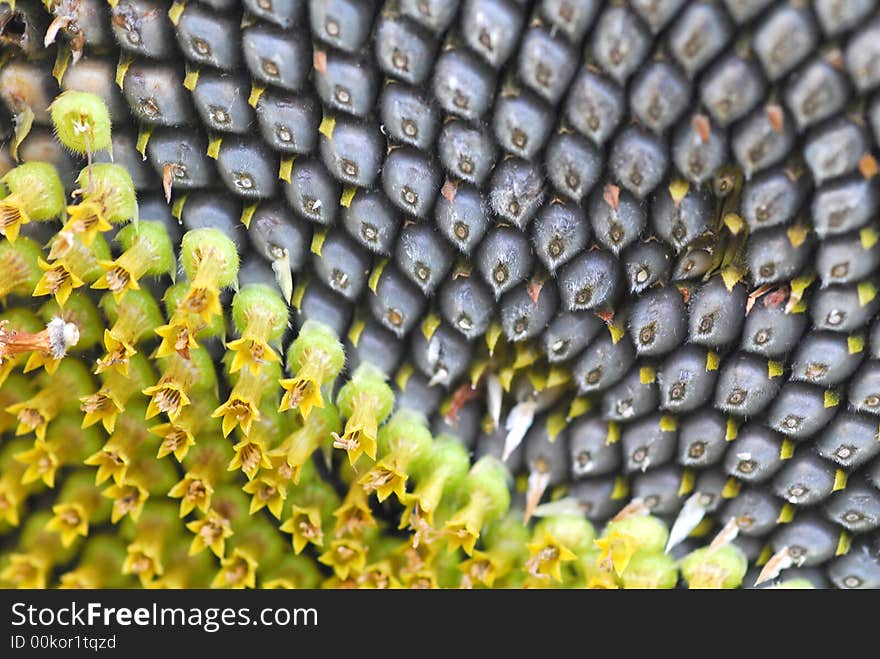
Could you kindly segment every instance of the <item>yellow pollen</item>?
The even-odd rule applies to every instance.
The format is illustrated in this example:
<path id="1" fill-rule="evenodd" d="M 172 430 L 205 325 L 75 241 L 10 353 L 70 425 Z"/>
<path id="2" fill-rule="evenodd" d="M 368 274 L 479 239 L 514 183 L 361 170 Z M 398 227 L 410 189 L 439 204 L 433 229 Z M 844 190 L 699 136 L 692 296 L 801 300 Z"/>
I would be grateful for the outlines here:
<path id="1" fill-rule="evenodd" d="M 74 508 L 65 508 L 59 515 L 60 520 L 66 525 L 70 527 L 76 527 L 80 524 L 81 520 L 79 513 Z"/>
<path id="2" fill-rule="evenodd" d="M 170 413 L 179 409 L 181 401 L 180 393 L 178 390 L 170 388 L 165 388 L 156 393 L 155 400 L 154 398 L 157 407 L 161 412 Z"/>
<path id="3" fill-rule="evenodd" d="M 225 573 L 226 582 L 231 584 L 240 582 L 247 576 L 247 565 L 243 562 L 239 562 L 227 569 Z"/>
<path id="4" fill-rule="evenodd" d="M 304 520 L 299 522 L 298 526 L 301 535 L 310 540 L 314 540 L 318 538 L 322 535 L 319 529 L 314 525 L 307 521 Z"/>
<path id="5" fill-rule="evenodd" d="M 123 290 L 128 286 L 131 279 L 130 273 L 122 267 L 116 266 L 105 274 L 105 279 L 111 292 L 117 293 Z"/>
<path id="6" fill-rule="evenodd" d="M 254 471 L 259 467 L 262 457 L 262 451 L 257 445 L 251 444 L 246 444 L 241 450 L 241 459 L 242 469 L 246 472 Z M 245 409 L 235 415 L 240 420 L 246 417 L 249 412 L 245 413 Z"/>
<path id="7" fill-rule="evenodd" d="M 186 440 L 186 433 L 181 430 L 173 430 L 165 435 L 162 443 L 163 449 L 170 451 L 174 451 L 183 446 Z"/>
<path id="8" fill-rule="evenodd" d="M 204 499 L 207 493 L 207 490 L 203 482 L 199 480 L 194 480 L 189 483 L 186 494 L 186 498 L 190 500 L 200 500 Z"/>
<path id="9" fill-rule="evenodd" d="M 17 419 L 24 425 L 33 429 L 41 425 L 44 421 L 42 414 L 35 409 L 31 408 L 23 408 L 18 412 Z"/>
<path id="10" fill-rule="evenodd" d="M 143 574 L 152 571 L 152 560 L 148 557 L 140 553 L 131 563 L 131 571 L 135 574 Z"/>

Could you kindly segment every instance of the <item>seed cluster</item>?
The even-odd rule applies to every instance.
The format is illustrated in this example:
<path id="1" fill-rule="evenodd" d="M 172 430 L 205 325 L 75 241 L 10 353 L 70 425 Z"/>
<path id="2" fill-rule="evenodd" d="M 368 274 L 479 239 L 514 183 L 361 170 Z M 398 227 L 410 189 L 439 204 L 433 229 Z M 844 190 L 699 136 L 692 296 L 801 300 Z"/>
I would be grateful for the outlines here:
<path id="1" fill-rule="evenodd" d="M 880 223 L 880 96 L 880 14 L 875 2 L 819 0 L 187 0 L 19 0 L 0 3 L 0 581 L 18 586 L 315 587 L 735 587 L 757 584 L 880 588 Z"/>

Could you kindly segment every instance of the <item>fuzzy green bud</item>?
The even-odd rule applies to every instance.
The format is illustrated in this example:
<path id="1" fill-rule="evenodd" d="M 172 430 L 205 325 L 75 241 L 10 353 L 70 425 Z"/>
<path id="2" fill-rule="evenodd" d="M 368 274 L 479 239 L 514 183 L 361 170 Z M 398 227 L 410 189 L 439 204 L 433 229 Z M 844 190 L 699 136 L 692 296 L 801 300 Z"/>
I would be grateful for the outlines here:
<path id="1" fill-rule="evenodd" d="M 297 337 L 291 344 L 287 353 L 287 366 L 293 377 L 281 380 L 280 383 L 285 392 L 281 402 L 281 410 L 299 409 L 303 418 L 307 418 L 312 408 L 324 406 L 322 388 L 332 382 L 344 366 L 345 358 L 344 350 L 334 331 L 325 325 L 316 321 L 308 320 L 303 325 Z"/>
<path id="2" fill-rule="evenodd" d="M 673 589 L 678 581 L 678 570 L 674 560 L 664 553 L 637 552 L 631 559 L 627 568 L 621 577 L 621 581 L 624 589 Z"/>
<path id="3" fill-rule="evenodd" d="M 121 224 L 137 218 L 137 205 L 136 194 L 133 182 L 127 170 L 119 165 L 108 163 L 92 164 L 80 172 L 76 183 L 83 189 L 80 202 L 67 208 L 69 218 L 64 227 L 65 232 L 80 235 L 85 245 L 91 245 L 97 235 L 111 229 L 113 224 Z"/>
<path id="4" fill-rule="evenodd" d="M 42 251 L 39 245 L 30 239 L 23 238 L 13 243 L 6 241 L 0 242 L 0 299 L 12 295 L 29 297 L 41 278 L 42 271 L 39 265 L 42 255 Z"/>
<path id="5" fill-rule="evenodd" d="M 11 242 L 15 242 L 21 226 L 34 221 L 47 221 L 61 216 L 65 209 L 65 196 L 63 186 L 55 169 L 51 164 L 40 162 L 27 162 L 16 167 L 5 174 L 0 181 L 0 185 L 6 193 L 0 200 L 0 234 L 4 235 Z"/>
<path id="6" fill-rule="evenodd" d="M 732 544 L 727 544 L 714 551 L 710 547 L 701 548 L 690 553 L 683 560 L 681 566 L 681 572 L 690 589 L 734 589 L 740 586 L 748 568 L 747 558 L 742 550 Z"/>
<path id="7" fill-rule="evenodd" d="M 189 280 L 188 292 L 176 310 L 175 315 L 182 314 L 186 321 L 190 315 L 200 316 L 202 323 L 209 323 L 214 316 L 223 314 L 219 299 L 220 290 L 236 281 L 239 265 L 239 258 L 236 246 L 222 231 L 211 228 L 203 228 L 187 232 L 182 238 L 180 257 L 181 264 Z"/>
<path id="8" fill-rule="evenodd" d="M 219 288 L 227 287 L 235 281 L 238 272 L 239 262 L 238 250 L 235 245 L 222 231 L 212 228 L 202 228 L 189 231 L 183 237 L 181 243 L 180 261 L 185 273 L 193 285 L 205 285 L 212 284 Z"/>
<path id="9" fill-rule="evenodd" d="M 122 567 L 126 554 L 124 543 L 118 536 L 108 534 L 90 535 L 82 552 L 80 559 L 74 568 L 60 575 L 60 587 L 73 589 L 123 588 L 128 584 L 128 577 L 122 574 Z"/>
<path id="10" fill-rule="evenodd" d="M 305 466 L 313 454 L 322 444 L 326 439 L 341 431 L 341 423 L 336 406 L 328 404 L 316 410 L 314 415 L 309 415 L 304 421 L 302 427 L 294 431 L 280 446 L 279 450 L 285 457 L 286 464 L 291 470 L 289 477 L 294 484 L 299 483 Z"/>
<path id="11" fill-rule="evenodd" d="M 455 512 L 445 525 L 450 551 L 462 547 L 468 555 L 472 554 L 476 542 L 484 525 L 504 515 L 510 506 L 510 492 L 509 487 L 510 475 L 505 465 L 493 456 L 486 454 L 475 463 L 462 483 L 463 494 L 466 498 L 466 504 Z"/>
<path id="12" fill-rule="evenodd" d="M 271 344 L 278 345 L 288 324 L 288 309 L 286 304 L 273 288 L 263 284 L 252 284 L 239 291 L 233 299 L 232 310 L 233 323 L 241 337 L 226 344 L 227 348 L 235 354 L 230 367 L 230 372 L 234 373 L 245 367 L 256 373 L 267 362 L 280 363 L 280 357 Z"/>
<path id="13" fill-rule="evenodd" d="M 602 551 L 600 558 L 601 563 L 610 563 L 618 577 L 624 573 L 630 560 L 637 551 L 643 551 L 649 553 L 658 553 L 664 550 L 668 537 L 668 529 L 665 523 L 653 516 L 636 514 L 609 523 L 599 539 L 594 542 Z"/>
<path id="14" fill-rule="evenodd" d="M 167 288 L 162 299 L 169 317 L 173 315 L 175 311 L 187 295 L 189 291 L 189 282 L 185 281 L 181 281 Z M 197 333 L 198 338 L 213 338 L 223 336 L 226 332 L 226 325 L 224 315 L 214 315 L 207 324 L 201 325 Z"/>
<path id="15" fill-rule="evenodd" d="M 592 549 L 595 536 L 594 526 L 585 518 L 572 515 L 558 515 L 542 519 L 535 525 L 535 534 L 546 532 L 550 534 L 558 541 L 580 557 Z"/>
<path id="16" fill-rule="evenodd" d="M 76 182 L 84 191 L 82 203 L 93 201 L 100 203 L 104 219 L 113 224 L 121 224 L 137 217 L 137 205 L 135 187 L 131 176 L 123 166 L 112 163 L 97 163 L 80 171 Z"/>
<path id="17" fill-rule="evenodd" d="M 424 416 L 412 410 L 406 409 L 396 412 L 378 432 L 378 449 L 382 459 L 361 478 L 360 482 L 368 492 L 375 491 L 380 502 L 385 500 L 391 493 L 395 493 L 400 500 L 404 499 L 410 464 L 429 451 L 433 439 Z"/>
<path id="18" fill-rule="evenodd" d="M 265 284 L 252 284 L 241 289 L 234 297 L 232 307 L 232 317 L 234 326 L 241 335 L 254 330 L 254 324 L 265 326 L 266 340 L 271 341 L 276 341 L 280 339 L 288 325 L 288 319 L 289 311 L 287 305 L 273 288 Z"/>
<path id="19" fill-rule="evenodd" d="M 536 577 L 545 578 L 550 577 L 559 582 L 563 581 L 562 567 L 564 563 L 571 562 L 590 551 L 595 534 L 592 524 L 584 518 L 571 515 L 560 515 L 544 518 L 536 524 L 532 539 L 528 546 L 530 556 L 526 564 L 530 573 Z"/>
<path id="20" fill-rule="evenodd" d="M 92 93 L 73 90 L 68 90 L 57 96 L 50 106 L 51 119 L 58 139 L 66 147 L 77 154 L 88 155 L 110 147 L 112 125 L 108 108 L 100 97 Z"/>
<path id="21" fill-rule="evenodd" d="M 120 300 L 129 290 L 139 290 L 138 280 L 145 275 L 156 276 L 173 273 L 175 266 L 174 252 L 165 226 L 160 222 L 142 222 L 123 227 L 117 234 L 116 239 L 125 251 L 115 260 L 102 260 L 100 264 L 104 273 L 92 286 L 97 289 L 108 289 Z"/>
<path id="22" fill-rule="evenodd" d="M 366 362 L 358 367 L 348 382 L 341 388 L 337 397 L 337 406 L 342 416 L 347 418 L 344 434 L 334 438 L 334 447 L 346 450 L 351 464 L 355 463 L 361 454 L 365 454 L 372 459 L 376 459 L 378 427 L 389 415 L 394 405 L 394 394 L 387 382 L 384 374 L 377 368 Z"/>
<path id="23" fill-rule="evenodd" d="M 434 514 L 445 494 L 456 491 L 470 469 L 470 456 L 465 446 L 456 438 L 449 435 L 440 435 L 413 461 L 409 471 L 416 484 L 413 491 L 404 495 L 401 500 L 405 507 L 401 520 L 401 529 L 409 525 L 417 531 L 423 522 L 429 527 L 433 526 Z"/>

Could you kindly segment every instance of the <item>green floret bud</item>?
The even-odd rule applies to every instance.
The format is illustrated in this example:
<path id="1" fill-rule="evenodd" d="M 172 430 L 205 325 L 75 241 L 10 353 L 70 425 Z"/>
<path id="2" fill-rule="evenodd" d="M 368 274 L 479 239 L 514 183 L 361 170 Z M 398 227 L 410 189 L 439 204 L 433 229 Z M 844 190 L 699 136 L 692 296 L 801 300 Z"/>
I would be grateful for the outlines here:
<path id="1" fill-rule="evenodd" d="M 139 391 L 154 381 L 155 375 L 152 361 L 142 353 L 138 353 L 131 358 L 129 369 L 129 379 L 137 385 Z"/>
<path id="2" fill-rule="evenodd" d="M 116 296 L 120 298 L 129 291 L 139 289 L 138 280 L 145 275 L 156 276 L 173 273 L 175 266 L 174 252 L 165 226 L 160 222 L 151 222 L 127 225 L 117 233 L 116 239 L 125 251 L 115 260 L 102 260 L 101 265 L 105 273 L 92 287 L 99 289 L 108 289 Z"/>
<path id="3" fill-rule="evenodd" d="M 181 243 L 180 261 L 187 278 L 191 281 L 193 286 L 205 286 L 212 285 L 219 289 L 232 285 L 237 276 L 239 265 L 238 251 L 234 243 L 220 230 L 211 228 L 202 228 L 187 232 L 183 237 Z"/>
<path id="4" fill-rule="evenodd" d="M 383 422 L 390 413 L 394 403 L 394 397 L 393 392 L 387 382 L 384 374 L 378 369 L 370 364 L 366 363 L 358 367 L 351 378 L 340 390 L 337 400 L 337 404 L 343 416 L 350 417 L 355 416 L 359 397 L 366 395 L 376 399 L 376 416 Z"/>
<path id="5" fill-rule="evenodd" d="M 664 553 L 637 552 L 631 559 L 627 568 L 621 577 L 621 581 L 624 589 L 673 589 L 678 581 L 678 569 L 676 563 L 671 557 Z"/>
<path id="6" fill-rule="evenodd" d="M 292 491 L 291 495 L 294 503 L 302 506 L 309 505 L 315 505 L 320 509 L 322 517 L 330 519 L 334 510 L 340 505 L 339 497 L 334 487 L 324 479 L 311 461 L 302 471 L 302 480 L 300 486 Z"/>
<path id="7" fill-rule="evenodd" d="M 470 456 L 467 449 L 460 440 L 450 435 L 443 434 L 437 437 L 412 463 L 409 468 L 409 473 L 416 483 L 414 490 L 400 498 L 405 507 L 401 519 L 400 528 L 404 528 L 408 525 L 418 531 L 421 524 L 423 529 L 433 526 L 434 514 L 445 494 L 455 492 L 466 476 L 470 467 Z"/>
<path id="8" fill-rule="evenodd" d="M 564 563 L 569 563 L 590 551 L 595 534 L 592 524 L 584 518 L 571 515 L 560 515 L 545 518 L 536 524 L 531 542 L 528 544 L 529 558 L 526 565 L 530 574 L 540 578 L 552 578 L 558 582 L 564 581 L 562 569 Z"/>
<path id="9" fill-rule="evenodd" d="M 378 427 L 389 415 L 394 405 L 394 395 L 383 374 L 379 369 L 366 362 L 357 368 L 350 380 L 339 390 L 336 403 L 342 416 L 347 418 L 344 435 L 334 437 L 334 447 L 346 450 L 352 465 L 364 453 L 373 460 L 376 459 Z"/>
<path id="10" fill-rule="evenodd" d="M 486 510 L 487 518 L 497 519 L 507 511 L 510 505 L 510 475 L 506 466 L 499 460 L 492 456 L 488 455 L 481 458 L 474 464 L 465 480 L 464 489 L 468 496 L 472 498 L 476 495 L 485 495 L 487 502 Z"/>
<path id="11" fill-rule="evenodd" d="M 239 291 L 233 300 L 232 309 L 233 322 L 241 337 L 225 345 L 234 355 L 229 372 L 236 372 L 245 367 L 256 373 L 267 363 L 280 364 L 281 358 L 271 344 L 278 344 L 287 326 L 288 309 L 285 303 L 272 287 L 261 284 L 253 284 Z"/>
<path id="12" fill-rule="evenodd" d="M 79 561 L 74 567 L 60 575 L 60 588 L 94 589 L 101 588 L 122 588 L 128 586 L 128 576 L 122 574 L 123 563 L 126 556 L 125 542 L 116 535 L 103 534 L 99 535 L 90 534 L 86 542 Z"/>
<path id="13" fill-rule="evenodd" d="M 277 400 L 273 389 L 269 388 L 266 395 L 260 402 L 259 408 L 260 416 L 253 427 L 260 435 L 260 440 L 265 439 L 267 443 L 267 449 L 272 448 L 279 444 L 282 438 L 288 434 L 294 427 L 299 428 L 300 424 L 292 424 L 289 417 L 281 414 L 277 409 Z M 274 385 L 274 381 L 270 386 Z"/>
<path id="14" fill-rule="evenodd" d="M 690 589 L 734 589 L 740 586 L 748 567 L 747 558 L 743 551 L 734 545 L 728 544 L 719 548 L 713 552 L 709 547 L 701 548 L 687 555 L 683 560 L 681 566 L 682 575 L 687 582 Z"/>
<path id="15" fill-rule="evenodd" d="M 662 551 L 668 539 L 668 530 L 666 524 L 658 518 L 650 515 L 635 515 L 609 524 L 603 534 L 603 538 L 615 533 L 628 536 L 636 541 L 640 550 L 651 552 Z"/>
<path id="16" fill-rule="evenodd" d="M 137 226 L 131 225 L 121 228 L 115 235 L 116 242 L 125 250 L 131 249 L 140 242 L 149 242 L 153 247 L 154 251 L 158 251 L 166 245 L 170 247 L 171 243 L 167 230 L 163 222 L 151 220 L 139 221 Z M 173 251 L 162 262 L 165 266 L 164 272 L 175 266 Z"/>
<path id="17" fill-rule="evenodd" d="M 465 445 L 458 438 L 448 434 L 442 434 L 437 436 L 431 444 L 428 451 L 421 456 L 413 464 L 411 470 L 412 476 L 417 479 L 429 479 L 437 470 L 442 470 L 448 486 L 455 487 L 466 476 L 470 466 L 470 455 Z"/>
<path id="18" fill-rule="evenodd" d="M 98 236 L 90 247 L 92 253 L 96 260 L 108 260 L 112 258 L 112 252 L 109 243 L 103 236 Z"/>
<path id="19" fill-rule="evenodd" d="M 402 409 L 393 414 L 378 432 L 378 446 L 379 454 L 385 457 L 392 453 L 411 452 L 421 455 L 432 443 L 433 439 L 425 418 L 421 413 L 408 409 Z"/>
<path id="20" fill-rule="evenodd" d="M 633 515 L 608 524 L 602 535 L 595 543 L 601 550 L 600 561 L 604 563 L 610 562 L 619 577 L 624 574 L 631 558 L 639 551 L 650 553 L 662 553 L 668 539 L 668 529 L 665 523 L 652 515 Z"/>
<path id="21" fill-rule="evenodd" d="M 326 356 L 328 372 L 334 377 L 342 370 L 345 362 L 344 348 L 333 330 L 325 324 L 312 320 L 307 320 L 302 326 L 297 337 L 292 343 L 287 353 L 287 364 L 290 372 L 297 372 L 313 361 L 315 352 L 321 352 Z"/>
<path id="22" fill-rule="evenodd" d="M 0 234 L 4 235 L 11 242 L 15 241 L 22 225 L 35 221 L 47 221 L 61 216 L 65 209 L 65 196 L 64 189 L 56 170 L 51 164 L 40 162 L 26 162 L 7 172 L 0 181 L 0 187 L 5 193 L 0 200 Z"/>
<path id="23" fill-rule="evenodd" d="M 424 415 L 412 410 L 404 409 L 395 413 L 379 431 L 378 438 L 378 448 L 382 459 L 359 480 L 367 492 L 375 491 L 380 502 L 385 500 L 393 492 L 401 501 L 405 496 L 406 483 L 409 476 L 409 469 L 412 462 L 428 452 L 433 440 Z"/>
<path id="24" fill-rule="evenodd" d="M 82 360 L 67 359 L 61 361 L 59 367 L 53 375 L 47 377 L 45 381 L 46 388 L 50 388 L 64 393 L 64 399 L 62 403 L 62 409 L 74 411 L 78 409 L 79 405 L 78 395 L 85 395 L 93 389 L 94 382 L 92 375 L 88 370 Z"/>
<path id="25" fill-rule="evenodd" d="M 112 125 L 108 108 L 100 97 L 92 93 L 73 90 L 68 90 L 57 96 L 50 106 L 51 118 L 57 137 L 63 145 L 77 154 L 88 155 L 110 147 Z"/>
<path id="26" fill-rule="evenodd" d="M 235 296 L 232 306 L 232 317 L 235 328 L 242 336 L 248 333 L 261 334 L 266 334 L 266 341 L 279 341 L 288 325 L 289 311 L 287 305 L 273 287 L 263 284 L 252 284 L 240 290 Z"/>
<path id="27" fill-rule="evenodd" d="M 512 511 L 501 518 L 486 525 L 482 534 L 484 550 L 474 550 L 471 557 L 459 564 L 462 575 L 462 585 L 471 585 L 480 584 L 491 588 L 501 580 L 500 588 L 520 587 L 526 574 L 522 569 L 528 558 L 528 546 L 531 535 L 530 529 L 522 522 L 522 513 Z"/>
<path id="28" fill-rule="evenodd" d="M 100 307 L 112 326 L 119 323 L 124 326 L 110 330 L 121 337 L 130 338 L 138 342 L 153 337 L 154 329 L 163 323 L 161 309 L 153 296 L 149 291 L 141 289 L 131 291 L 122 302 L 118 302 L 114 296 L 110 295 L 103 296 L 100 302 Z"/>
<path id="29" fill-rule="evenodd" d="M 137 217 L 138 213 L 135 186 L 129 173 L 123 166 L 112 163 L 96 163 L 80 171 L 77 180 L 77 185 L 84 190 L 83 200 L 80 205 L 92 202 L 99 204 L 104 219 L 112 224 L 121 224 Z M 69 211 L 73 220 L 73 209 Z"/>
<path id="30" fill-rule="evenodd" d="M 483 534 L 483 541 L 486 547 L 496 551 L 500 551 L 513 556 L 524 556 L 526 552 L 525 546 L 528 542 L 531 536 L 530 528 L 522 522 L 522 516 L 513 511 L 488 524 Z"/>
<path id="31" fill-rule="evenodd" d="M 9 404 L 19 403 L 33 395 L 33 377 L 14 372 L 13 368 L 17 365 L 15 361 L 10 361 L 0 365 L 0 386 L 3 390 L 0 399 L 0 432 L 6 432 L 16 419 L 5 410 Z M 3 518 L 0 516 L 0 528 L 3 524 Z"/>
<path id="32" fill-rule="evenodd" d="M 10 170 L 0 179 L 9 194 L 4 198 L 19 194 L 26 195 L 26 199 L 30 202 L 28 206 L 29 216 L 32 221 L 44 221 L 56 218 L 64 212 L 66 201 L 63 185 L 55 167 L 49 163 L 36 161 L 23 163 Z"/>
<path id="33" fill-rule="evenodd" d="M 486 455 L 478 460 L 473 466 L 463 482 L 461 488 L 466 499 L 466 504 L 455 512 L 445 525 L 450 551 L 462 547 L 469 556 L 473 553 L 474 547 L 484 525 L 504 515 L 510 506 L 510 492 L 509 487 L 510 475 L 504 464 L 494 456 Z"/>
<path id="34" fill-rule="evenodd" d="M 42 251 L 39 245 L 30 239 L 23 238 L 13 243 L 6 241 L 0 241 L 0 299 L 13 295 L 30 297 L 32 292 L 38 283 L 42 275 L 42 269 L 38 266 L 42 255 Z"/>
<path id="35" fill-rule="evenodd" d="M 304 472 L 304 468 L 313 454 L 329 436 L 341 432 L 342 426 L 338 411 L 334 405 L 329 404 L 317 410 L 304 421 L 302 427 L 294 431 L 279 447 L 278 452 L 284 455 L 288 466 L 292 470 L 289 478 L 297 485 Z"/>
<path id="36" fill-rule="evenodd" d="M 290 346 L 287 353 L 287 366 L 293 377 L 281 380 L 280 383 L 285 392 L 281 402 L 281 410 L 298 409 L 303 418 L 307 418 L 312 408 L 324 406 L 322 388 L 330 384 L 337 376 L 344 365 L 345 357 L 343 346 L 333 330 L 325 325 L 316 321 L 309 320 L 304 323 L 297 337 Z"/>
<path id="37" fill-rule="evenodd" d="M 171 316 L 189 292 L 189 282 L 185 281 L 181 281 L 167 288 L 162 299 L 168 315 Z M 213 338 L 224 336 L 226 332 L 226 325 L 224 315 L 216 315 L 211 318 L 209 322 L 201 327 L 196 335 L 200 338 Z"/>
<path id="38" fill-rule="evenodd" d="M 211 228 L 204 228 L 187 232 L 182 239 L 180 259 L 182 267 L 190 281 L 186 294 L 170 319 L 170 328 L 176 328 L 176 332 L 185 329 L 190 338 L 196 333 L 202 324 L 209 323 L 213 317 L 224 314 L 219 299 L 221 288 L 231 285 L 236 281 L 239 265 L 238 251 L 234 243 L 221 231 Z"/>
<path id="39" fill-rule="evenodd" d="M 0 321 L 4 321 L 8 322 L 9 326 L 18 331 L 33 333 L 40 331 L 45 327 L 45 322 L 40 319 L 32 310 L 24 307 L 13 307 L 4 310 L 0 315 Z"/>
<path id="40" fill-rule="evenodd" d="M 580 557 L 592 549 L 595 536 L 594 526 L 587 519 L 571 515 L 559 515 L 542 519 L 535 525 L 535 534 L 546 532 L 550 534 L 558 541 Z"/>
<path id="41" fill-rule="evenodd" d="M 321 579 L 321 574 L 315 562 L 307 556 L 292 554 L 285 554 L 279 562 L 263 571 L 261 577 L 261 587 L 265 589 L 274 589 L 278 588 L 289 589 L 308 589 L 317 588 Z"/>
<path id="42" fill-rule="evenodd" d="M 459 567 L 459 560 L 456 555 L 440 553 L 435 557 L 434 568 L 437 580 L 437 587 L 445 589 L 455 588 L 459 586 L 461 579 L 461 571 Z"/>

